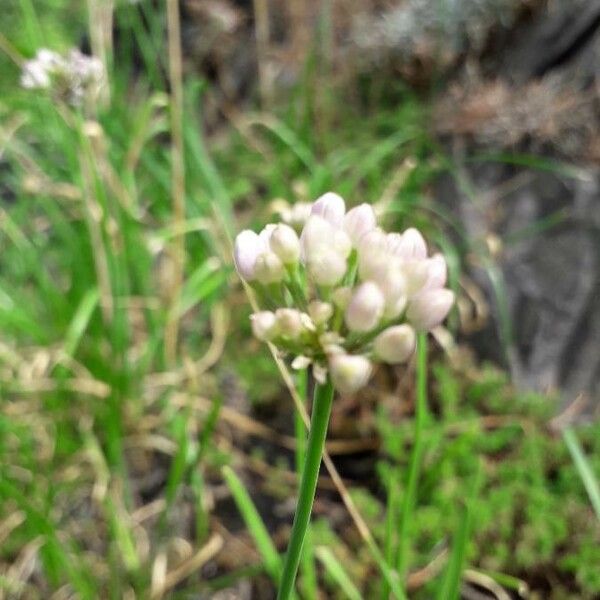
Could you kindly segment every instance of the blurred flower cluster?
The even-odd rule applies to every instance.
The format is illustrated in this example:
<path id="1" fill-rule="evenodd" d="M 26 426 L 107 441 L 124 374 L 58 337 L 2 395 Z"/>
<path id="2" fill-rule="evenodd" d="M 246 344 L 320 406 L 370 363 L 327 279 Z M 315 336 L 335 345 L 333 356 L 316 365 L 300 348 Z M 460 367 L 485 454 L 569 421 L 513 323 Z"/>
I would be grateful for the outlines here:
<path id="1" fill-rule="evenodd" d="M 330 192 L 317 199 L 305 213 L 303 222 L 294 214 L 289 223 L 269 224 L 258 234 L 249 230 L 242 231 L 235 240 L 234 259 L 239 275 L 254 288 L 264 309 L 251 316 L 253 333 L 260 340 L 273 342 L 280 350 L 295 357 L 292 363 L 293 368 L 306 368 L 311 364 L 316 381 L 323 382 L 329 373 L 336 389 L 344 393 L 354 392 L 366 384 L 371 374 L 373 361 L 394 364 L 406 362 L 415 350 L 417 331 L 427 331 L 440 324 L 447 315 L 454 301 L 454 294 L 446 288 L 447 264 L 441 254 L 428 255 L 425 240 L 414 227 L 401 233 L 387 233 L 378 227 L 375 213 L 370 205 L 363 204 L 346 212 L 345 202 L 339 195 Z M 291 224 L 301 231 L 299 236 Z"/>
<path id="2" fill-rule="evenodd" d="M 97 99 L 102 89 L 106 84 L 106 78 L 103 64 L 98 58 L 81 53 L 78 49 L 71 49 L 65 56 L 51 50 L 43 48 L 39 50 L 34 58 L 25 62 L 22 67 L 21 84 L 23 88 L 35 90 L 47 90 L 55 97 L 74 106 L 79 107 Z"/>

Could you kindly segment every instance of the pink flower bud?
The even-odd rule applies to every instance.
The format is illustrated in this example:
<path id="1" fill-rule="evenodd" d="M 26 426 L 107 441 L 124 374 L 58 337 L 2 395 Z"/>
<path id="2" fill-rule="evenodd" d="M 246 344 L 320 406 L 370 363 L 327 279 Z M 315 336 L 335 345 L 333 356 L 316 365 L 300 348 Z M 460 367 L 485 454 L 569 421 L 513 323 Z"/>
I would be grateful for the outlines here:
<path id="1" fill-rule="evenodd" d="M 345 213 L 345 203 L 342 197 L 332 192 L 327 192 L 316 200 L 313 205 L 311 211 L 311 215 L 316 215 L 320 216 L 330 223 L 334 227 L 339 228 L 342 226 Z"/>
<path id="2" fill-rule="evenodd" d="M 234 251 L 234 259 L 236 268 L 240 276 L 248 281 L 255 279 L 255 271 L 256 261 L 258 257 L 265 249 L 264 243 L 256 233 L 250 230 L 244 230 L 238 234 L 235 240 Z"/>
<path id="3" fill-rule="evenodd" d="M 284 264 L 293 264 L 298 262 L 300 254 L 300 243 L 296 232 L 290 226 L 283 224 L 279 224 L 271 232 L 269 243 L 272 250 Z"/>
<path id="4" fill-rule="evenodd" d="M 303 324 L 302 313 L 296 309 L 288 308 L 280 308 L 275 313 L 278 331 L 284 337 L 291 339 L 295 339 L 300 336 L 304 329 Z"/>
<path id="5" fill-rule="evenodd" d="M 383 313 L 385 305 L 385 298 L 379 287 L 374 282 L 365 282 L 356 289 L 345 312 L 345 320 L 346 324 L 351 331 L 362 332 L 367 332 L 376 327 Z"/>
<path id="6" fill-rule="evenodd" d="M 275 314 L 270 311 L 261 311 L 251 315 L 250 317 L 252 330 L 255 337 L 262 341 L 271 341 L 277 334 L 277 322 Z"/>
<path id="7" fill-rule="evenodd" d="M 447 279 L 447 264 L 443 255 L 438 253 L 434 255 L 429 259 L 427 261 L 427 267 L 428 273 L 427 280 L 425 284 L 425 289 L 430 289 L 441 288 L 445 286 Z"/>
<path id="8" fill-rule="evenodd" d="M 331 377 L 335 388 L 341 392 L 346 394 L 350 394 L 355 392 L 366 385 L 370 377 L 372 370 L 372 366 L 369 360 L 363 356 L 359 356 L 343 354 L 332 354 L 329 359 L 329 365 Z"/>
<path id="9" fill-rule="evenodd" d="M 352 209 L 345 215 L 343 227 L 355 246 L 359 243 L 360 239 L 366 234 L 376 228 L 376 217 L 373 208 L 369 205 L 364 203 Z"/>
<path id="10" fill-rule="evenodd" d="M 425 241 L 420 232 L 414 228 L 408 228 L 402 235 L 396 250 L 396 254 L 401 258 L 408 260 L 421 260 L 427 258 L 427 249 Z"/>
<path id="11" fill-rule="evenodd" d="M 416 337 L 414 329 L 408 324 L 393 326 L 385 330 L 374 339 L 374 352 L 377 357 L 387 363 L 392 364 L 398 364 L 407 361 L 414 351 L 416 343 Z"/>
<path id="12" fill-rule="evenodd" d="M 260 283 L 267 284 L 280 282 L 283 279 L 285 272 L 283 264 L 277 255 L 274 252 L 268 251 L 263 252 L 257 257 L 254 268 L 254 276 Z"/>
<path id="13" fill-rule="evenodd" d="M 418 330 L 423 331 L 427 331 L 432 329 L 441 323 L 447 315 L 454 301 L 454 293 L 450 290 L 443 288 L 439 289 L 425 290 L 420 293 L 411 300 L 407 312 L 407 320 Z"/>
<path id="14" fill-rule="evenodd" d="M 420 292 L 424 287 L 428 280 L 430 271 L 429 268 L 429 259 L 417 260 L 408 261 L 402 266 L 406 281 L 406 288 L 408 296 L 413 296 Z"/>

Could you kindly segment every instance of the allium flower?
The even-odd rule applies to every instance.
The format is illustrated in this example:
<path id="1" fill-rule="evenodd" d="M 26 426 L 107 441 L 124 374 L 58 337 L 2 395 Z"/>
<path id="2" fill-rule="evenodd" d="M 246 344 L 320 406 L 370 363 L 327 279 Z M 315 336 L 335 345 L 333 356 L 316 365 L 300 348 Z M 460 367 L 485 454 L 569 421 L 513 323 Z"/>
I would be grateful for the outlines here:
<path id="1" fill-rule="evenodd" d="M 106 77 L 102 62 L 96 57 L 86 55 L 74 48 L 69 51 L 65 56 L 47 49 L 40 49 L 34 58 L 25 62 L 23 66 L 20 81 L 23 88 L 32 90 L 41 89 L 50 91 L 52 95 L 74 106 L 80 106 L 89 101 L 96 100 L 101 91 L 102 87 L 106 85 Z"/>
<path id="2" fill-rule="evenodd" d="M 242 232 L 236 237 L 234 253 L 235 264 L 240 276 L 253 286 L 263 306 L 271 308 L 252 315 L 252 329 L 257 338 L 274 343 L 281 351 L 292 356 L 293 368 L 305 368 L 311 364 L 316 381 L 324 382 L 329 375 L 335 387 L 343 393 L 353 393 L 367 384 L 375 362 L 398 364 L 409 360 L 415 349 L 417 331 L 427 331 L 439 325 L 446 317 L 454 301 L 454 294 L 446 288 L 447 268 L 445 258 L 440 253 L 428 257 L 427 246 L 420 232 L 413 228 L 400 233 L 387 233 L 378 227 L 372 206 L 362 204 L 346 212 L 344 199 L 331 192 L 320 197 L 312 206 L 299 237 L 290 226 L 269 224 L 258 234 L 248 230 Z"/>

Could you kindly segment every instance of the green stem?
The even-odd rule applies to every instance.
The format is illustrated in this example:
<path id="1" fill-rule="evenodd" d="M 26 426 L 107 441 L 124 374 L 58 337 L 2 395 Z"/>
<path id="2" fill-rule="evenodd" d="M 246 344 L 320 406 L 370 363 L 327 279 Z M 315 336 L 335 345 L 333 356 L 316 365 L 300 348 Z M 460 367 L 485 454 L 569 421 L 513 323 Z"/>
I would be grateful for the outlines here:
<path id="1" fill-rule="evenodd" d="M 408 556 L 410 545 L 410 541 L 408 533 L 416 500 L 417 485 L 423 451 L 422 435 L 427 415 L 427 337 L 425 333 L 418 334 L 417 346 L 416 383 L 416 405 L 414 441 L 410 460 L 407 484 L 402 504 L 402 510 L 399 521 L 398 536 L 398 543 L 396 558 L 397 571 L 401 581 L 405 580 L 408 567 Z"/>
<path id="2" fill-rule="evenodd" d="M 330 416 L 334 390 L 329 378 L 324 384 L 316 384 L 315 386 L 310 429 L 300 487 L 299 498 L 277 597 L 278 600 L 289 600 L 292 594 L 299 564 L 304 540 L 310 519 L 324 446 Z"/>
<path id="3" fill-rule="evenodd" d="M 303 587 L 302 589 L 304 597 L 308 600 L 316 600 L 318 596 L 318 587 L 314 556 L 314 551 L 310 524 L 307 530 L 301 555 L 300 570 L 302 578 Z M 299 411 L 295 411 L 296 462 L 296 471 L 299 478 L 301 477 L 306 453 L 306 427 Z M 306 403 L 308 378 L 308 370 L 304 369 L 297 372 L 296 383 L 297 390 L 301 399 Z"/>

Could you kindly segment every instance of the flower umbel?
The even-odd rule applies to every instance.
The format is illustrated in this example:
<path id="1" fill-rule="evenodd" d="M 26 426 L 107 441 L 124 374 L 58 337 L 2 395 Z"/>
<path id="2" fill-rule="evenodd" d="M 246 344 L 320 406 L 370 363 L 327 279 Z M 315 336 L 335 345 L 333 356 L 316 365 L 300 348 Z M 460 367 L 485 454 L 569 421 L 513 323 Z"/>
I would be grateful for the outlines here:
<path id="1" fill-rule="evenodd" d="M 274 343 L 281 351 L 295 357 L 291 365 L 300 369 L 311 364 L 318 382 L 329 374 L 335 387 L 342 393 L 353 393 L 367 384 L 374 361 L 395 364 L 406 362 L 414 352 L 417 331 L 426 332 L 438 326 L 446 317 L 454 302 L 454 293 L 446 288 L 447 266 L 442 254 L 428 255 L 426 242 L 418 230 L 411 228 L 401 233 L 387 233 L 378 227 L 375 213 L 370 205 L 362 204 L 347 212 L 344 200 L 334 192 L 328 192 L 315 201 L 299 235 L 287 224 L 269 224 L 258 234 L 246 229 L 236 237 L 234 256 L 237 270 L 241 277 L 254 287 L 265 310 L 252 315 L 252 328 L 256 338 Z"/>
<path id="2" fill-rule="evenodd" d="M 27 61 L 23 64 L 20 83 L 23 88 L 35 90 L 47 90 L 55 97 L 72 105 L 78 107 L 97 99 L 103 87 L 107 85 L 106 76 L 102 62 L 98 58 L 81 53 L 78 49 L 73 48 L 65 55 L 43 48 L 37 52 L 35 57 Z"/>

